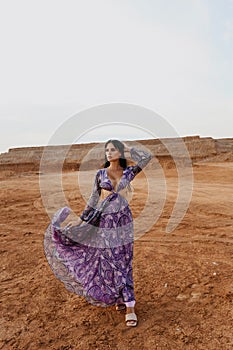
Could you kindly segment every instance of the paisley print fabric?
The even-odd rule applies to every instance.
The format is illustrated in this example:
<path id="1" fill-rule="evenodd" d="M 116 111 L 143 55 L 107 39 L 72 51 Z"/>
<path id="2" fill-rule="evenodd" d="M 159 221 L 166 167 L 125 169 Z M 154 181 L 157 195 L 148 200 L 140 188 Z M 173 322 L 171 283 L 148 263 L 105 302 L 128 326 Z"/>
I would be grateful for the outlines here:
<path id="1" fill-rule="evenodd" d="M 129 302 L 135 300 L 132 268 L 134 235 L 133 234 L 133 217 L 127 201 L 121 194 L 121 190 L 125 189 L 134 178 L 147 164 L 151 158 L 151 155 L 143 150 L 131 148 L 131 158 L 138 163 L 133 166 L 126 167 L 115 191 L 112 184 L 108 177 L 106 168 L 98 170 L 96 174 L 91 195 L 83 212 L 80 217 L 84 222 L 79 226 L 61 228 L 60 225 L 70 213 L 70 208 L 66 207 L 59 209 L 55 214 L 45 233 L 44 242 L 44 248 L 46 257 L 50 266 L 56 277 L 64 283 L 66 289 L 86 298 L 91 304 L 101 306 L 109 306 L 121 302 Z M 104 200 L 100 200 L 101 189 L 109 191 L 109 195 Z"/>

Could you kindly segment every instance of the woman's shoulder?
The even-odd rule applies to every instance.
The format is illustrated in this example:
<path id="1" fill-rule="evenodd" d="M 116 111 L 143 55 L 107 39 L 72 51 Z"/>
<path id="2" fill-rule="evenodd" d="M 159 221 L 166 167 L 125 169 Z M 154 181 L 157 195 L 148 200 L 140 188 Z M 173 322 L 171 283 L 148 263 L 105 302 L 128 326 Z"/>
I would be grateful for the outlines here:
<path id="1" fill-rule="evenodd" d="M 101 175 L 105 172 L 106 168 L 101 168 L 96 171 L 96 176 L 100 176 Z"/>
<path id="2" fill-rule="evenodd" d="M 105 168 L 100 168 L 95 172 L 99 173 L 103 172 L 107 169 Z"/>
<path id="3" fill-rule="evenodd" d="M 135 165 L 131 165 L 127 166 L 124 170 L 126 172 L 131 172 L 133 170 L 134 166 Z"/>
<path id="4" fill-rule="evenodd" d="M 123 173 L 127 175 L 128 174 L 132 173 L 134 166 L 130 165 L 131 166 L 127 166 L 123 171 Z"/>
<path id="5" fill-rule="evenodd" d="M 130 178 L 128 179 L 133 179 L 140 171 L 141 173 L 142 168 L 137 164 L 135 165 L 131 165 L 126 167 L 126 169 L 125 174 L 126 172 L 126 177 Z"/>

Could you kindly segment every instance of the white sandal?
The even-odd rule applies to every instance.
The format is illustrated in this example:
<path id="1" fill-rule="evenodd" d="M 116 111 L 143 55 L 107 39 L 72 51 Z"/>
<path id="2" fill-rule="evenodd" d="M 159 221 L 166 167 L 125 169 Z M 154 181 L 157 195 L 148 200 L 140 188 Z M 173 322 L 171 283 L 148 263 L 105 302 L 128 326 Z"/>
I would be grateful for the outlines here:
<path id="1" fill-rule="evenodd" d="M 126 324 L 127 326 L 131 326 L 133 327 L 137 326 L 137 317 L 135 313 L 128 313 L 130 314 L 126 314 L 125 317 Z M 130 321 L 132 322 L 129 322 Z"/>

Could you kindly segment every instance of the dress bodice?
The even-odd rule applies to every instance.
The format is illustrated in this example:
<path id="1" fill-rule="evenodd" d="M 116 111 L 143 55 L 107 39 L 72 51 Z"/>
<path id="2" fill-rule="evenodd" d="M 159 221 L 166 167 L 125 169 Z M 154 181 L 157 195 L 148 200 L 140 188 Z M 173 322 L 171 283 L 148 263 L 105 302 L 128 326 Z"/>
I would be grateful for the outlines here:
<path id="1" fill-rule="evenodd" d="M 84 221 L 88 221 L 89 217 L 94 213 L 97 207 L 101 208 L 105 207 L 105 204 L 109 204 L 109 210 L 113 210 L 112 212 L 116 211 L 116 208 L 124 207 L 127 206 L 128 202 L 123 193 L 126 192 L 130 183 L 134 178 L 146 165 L 150 160 L 152 156 L 151 154 L 142 150 L 138 150 L 134 148 L 131 148 L 130 153 L 133 160 L 137 162 L 137 164 L 133 166 L 127 166 L 123 171 L 123 173 L 115 189 L 113 185 L 107 174 L 107 168 L 99 169 L 96 174 L 91 196 L 90 197 L 84 210 L 80 217 Z M 102 202 L 98 203 L 103 192 L 105 198 Z M 106 193 L 109 192 L 109 195 Z"/>
<path id="2" fill-rule="evenodd" d="M 124 184 L 122 183 L 125 177 L 125 175 L 127 168 L 123 170 L 123 173 L 120 179 L 117 184 L 115 190 L 113 184 L 109 177 L 108 178 L 107 170 L 106 168 L 99 170 L 101 171 L 100 178 L 100 185 L 101 189 L 103 189 L 107 191 L 115 192 L 117 193 L 127 185 L 126 183 L 124 187 Z"/>

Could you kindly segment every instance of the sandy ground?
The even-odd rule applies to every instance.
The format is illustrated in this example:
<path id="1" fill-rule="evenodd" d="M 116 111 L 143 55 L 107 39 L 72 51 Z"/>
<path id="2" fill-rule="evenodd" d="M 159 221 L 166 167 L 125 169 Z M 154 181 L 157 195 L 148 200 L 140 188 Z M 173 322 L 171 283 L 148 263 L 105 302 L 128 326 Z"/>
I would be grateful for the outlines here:
<path id="1" fill-rule="evenodd" d="M 183 349 L 224 350 L 233 349 L 233 336 L 232 332 L 233 318 L 233 258 L 232 250 L 233 198 L 232 193 L 233 163 L 218 163 L 196 164 L 193 168 L 194 180 L 192 199 L 185 217 L 174 232 L 169 234 L 164 231 L 174 205 L 177 191 L 177 175 L 174 169 L 166 170 L 167 191 L 166 202 L 158 220 L 147 233 L 135 241 L 134 256 L 134 277 L 137 302 L 136 307 L 139 322 L 136 328 L 125 327 L 124 312 L 116 312 L 114 307 L 103 308 L 91 306 L 83 299 L 67 291 L 61 282 L 55 278 L 47 263 L 43 249 L 43 234 L 50 221 L 40 198 L 38 174 L 25 174 L 2 177 L 0 183 L 0 192 L 1 208 L 0 214 L 1 242 L 1 302 L 0 349 L 34 350 L 39 349 L 67 350 L 72 349 L 119 349 L 123 350 L 138 349 L 165 349 L 178 350 Z M 64 190 L 72 208 L 77 214 L 81 213 L 85 203 L 77 187 L 77 173 L 73 172 L 63 175 Z M 138 217 L 145 202 L 145 177 L 139 176 L 134 182 L 134 197 L 130 203 L 134 218 Z M 57 205 L 56 189 L 51 187 L 48 198 L 56 210 Z M 161 196 L 160 186 L 158 188 L 155 208 Z M 52 185 L 54 175 L 46 175 Z M 157 173 L 150 175 L 156 179 Z M 153 216 L 153 206 L 151 212 Z"/>

